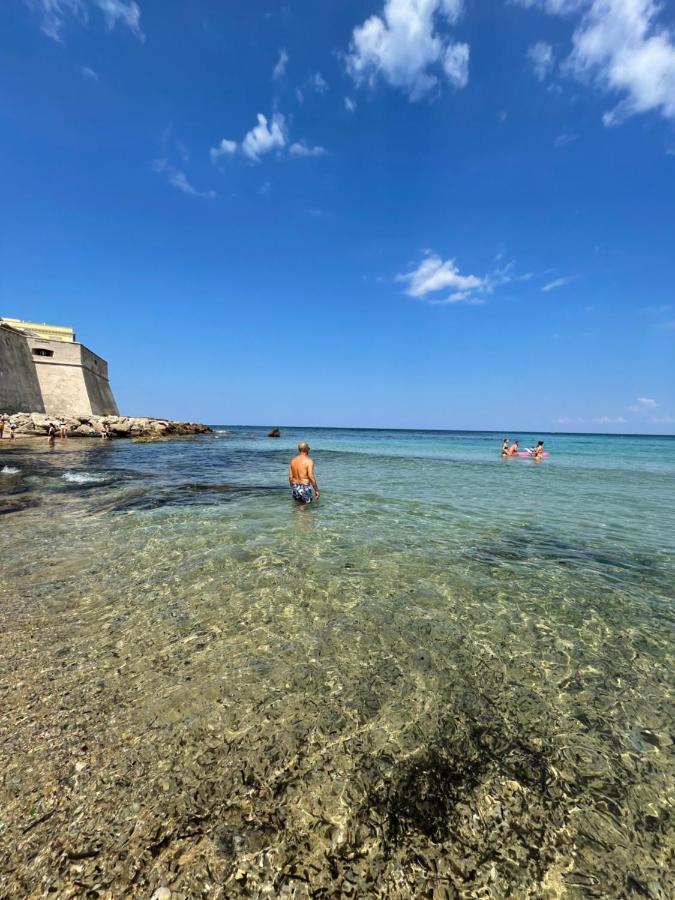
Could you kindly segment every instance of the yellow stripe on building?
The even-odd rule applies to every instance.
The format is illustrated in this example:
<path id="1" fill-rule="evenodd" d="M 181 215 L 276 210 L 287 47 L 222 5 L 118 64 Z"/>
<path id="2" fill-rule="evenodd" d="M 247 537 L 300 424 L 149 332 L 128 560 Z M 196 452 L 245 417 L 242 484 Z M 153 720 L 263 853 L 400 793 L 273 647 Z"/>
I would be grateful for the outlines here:
<path id="1" fill-rule="evenodd" d="M 54 340 L 65 342 L 76 342 L 76 337 L 75 333 L 72 328 L 44 323 L 40 323 L 30 322 L 12 318 L 3 317 L 2 321 L 12 327 L 29 332 L 43 339 Z"/>

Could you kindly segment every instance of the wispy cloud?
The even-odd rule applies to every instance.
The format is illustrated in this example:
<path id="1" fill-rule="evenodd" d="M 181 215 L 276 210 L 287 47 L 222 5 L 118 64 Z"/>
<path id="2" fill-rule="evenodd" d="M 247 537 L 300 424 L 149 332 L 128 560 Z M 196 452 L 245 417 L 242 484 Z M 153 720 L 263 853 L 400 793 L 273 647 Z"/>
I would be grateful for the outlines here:
<path id="1" fill-rule="evenodd" d="M 660 19 L 667 5 L 654 0 L 512 0 L 522 6 L 538 8 L 551 14 L 569 16 L 575 21 L 571 51 L 564 65 L 566 70 L 580 81 L 594 85 L 604 93 L 623 96 L 620 102 L 603 116 L 604 125 L 615 125 L 632 115 L 653 111 L 659 112 L 666 118 L 675 118 L 675 40 L 672 28 Z"/>
<path id="2" fill-rule="evenodd" d="M 594 424 L 605 425 L 626 424 L 627 420 L 622 416 L 611 416 L 606 415 L 602 416 L 588 418 L 578 417 L 561 417 L 556 420 L 556 424 L 567 425 L 585 425 Z"/>
<path id="3" fill-rule="evenodd" d="M 145 37 L 140 26 L 140 8 L 134 0 L 25 0 L 28 6 L 41 16 L 41 30 L 52 39 L 60 41 L 68 18 L 72 18 L 84 25 L 88 24 L 90 9 L 97 9 L 103 16 L 107 30 L 111 31 L 118 25 L 128 28 L 139 40 L 144 41 Z"/>
<path id="4" fill-rule="evenodd" d="M 562 149 L 568 146 L 574 142 L 578 139 L 578 135 L 573 133 L 562 133 L 554 139 L 554 146 L 558 149 Z"/>
<path id="5" fill-rule="evenodd" d="M 84 66 L 81 70 L 83 76 L 88 79 L 99 83 L 99 77 L 97 73 L 90 67 Z"/>
<path id="6" fill-rule="evenodd" d="M 552 71 L 555 63 L 552 45 L 543 41 L 539 41 L 528 48 L 527 55 L 537 78 L 541 81 L 544 81 Z"/>
<path id="7" fill-rule="evenodd" d="M 638 397 L 633 404 L 629 406 L 629 411 L 641 414 L 647 414 L 653 411 L 658 405 L 657 401 L 655 399 L 647 397 Z"/>
<path id="8" fill-rule="evenodd" d="M 379 78 L 407 93 L 411 100 L 418 100 L 436 88 L 443 79 L 454 88 L 461 89 L 468 84 L 469 44 L 452 41 L 446 28 L 457 23 L 464 9 L 464 0 L 385 0 L 380 14 L 371 16 L 353 30 L 350 46 L 346 58 L 347 70 L 357 84 L 365 82 L 372 84 Z"/>
<path id="9" fill-rule="evenodd" d="M 191 184 L 184 172 L 176 168 L 165 159 L 158 159 L 153 161 L 152 166 L 153 170 L 158 174 L 165 176 L 169 184 L 176 189 L 185 194 L 191 196 L 209 199 L 213 199 L 217 196 L 215 191 L 211 190 L 200 191 Z"/>
<path id="10" fill-rule="evenodd" d="M 569 276 L 567 277 L 561 277 L 553 280 L 547 283 L 541 288 L 542 292 L 549 292 L 560 288 L 565 286 L 575 280 L 575 276 Z"/>
<path id="11" fill-rule="evenodd" d="M 514 271 L 514 264 L 510 263 L 484 276 L 472 274 L 461 274 L 454 259 L 444 260 L 435 254 L 428 251 L 417 267 L 408 272 L 397 275 L 395 280 L 407 285 L 406 292 L 409 296 L 426 300 L 433 304 L 451 304 L 465 302 L 474 305 L 486 303 L 486 297 L 494 292 L 499 286 L 515 281 L 530 279 L 530 273 L 518 277 Z M 449 289 L 450 293 L 443 297 L 437 295 Z"/>
<path id="12" fill-rule="evenodd" d="M 309 85 L 316 93 L 321 94 L 325 93 L 328 89 L 328 84 L 321 74 L 320 72 L 316 72 L 309 78 Z"/>
<path id="13" fill-rule="evenodd" d="M 282 78 L 285 73 L 286 68 L 289 58 L 287 51 L 283 47 L 279 52 L 278 59 L 273 69 L 272 78 L 278 80 Z"/>
<path id="14" fill-rule="evenodd" d="M 345 97 L 344 102 L 346 110 L 353 113 L 356 109 L 356 102 L 349 97 Z"/>
<path id="15" fill-rule="evenodd" d="M 326 149 L 321 146 L 310 146 L 303 140 L 291 144 L 289 151 L 289 155 L 297 157 L 310 157 L 323 156 L 327 153 Z"/>
<path id="16" fill-rule="evenodd" d="M 658 416 L 652 417 L 648 420 L 652 424 L 671 424 L 675 423 L 675 416 L 667 415 L 662 416 Z"/>

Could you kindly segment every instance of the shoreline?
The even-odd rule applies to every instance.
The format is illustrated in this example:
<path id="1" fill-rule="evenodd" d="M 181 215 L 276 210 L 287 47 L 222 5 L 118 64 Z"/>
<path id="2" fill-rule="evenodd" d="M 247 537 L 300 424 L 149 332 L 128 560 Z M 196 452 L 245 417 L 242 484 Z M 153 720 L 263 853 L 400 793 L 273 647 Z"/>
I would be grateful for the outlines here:
<path id="1" fill-rule="evenodd" d="M 85 416 L 60 416 L 41 413 L 20 412 L 9 415 L 5 414 L 5 422 L 4 431 L 0 439 L 10 441 L 11 426 L 14 425 L 14 439 L 44 439 L 48 437 L 48 427 L 53 424 L 57 430 L 56 439 L 63 440 L 58 433 L 61 423 L 65 423 L 67 430 L 67 438 L 101 438 L 107 425 L 111 438 L 139 439 L 148 441 L 171 437 L 214 433 L 210 426 L 200 423 L 186 422 L 162 418 L 112 415 L 108 416 L 89 415 Z"/>

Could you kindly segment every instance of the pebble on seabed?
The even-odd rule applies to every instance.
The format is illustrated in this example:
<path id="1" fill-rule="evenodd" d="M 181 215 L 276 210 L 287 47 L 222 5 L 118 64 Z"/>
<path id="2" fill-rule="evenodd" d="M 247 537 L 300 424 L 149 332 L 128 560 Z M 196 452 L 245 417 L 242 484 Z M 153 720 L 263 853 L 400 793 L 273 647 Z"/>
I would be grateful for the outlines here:
<path id="1" fill-rule="evenodd" d="M 172 891 L 166 886 L 161 886 L 155 890 L 151 897 L 151 900 L 170 900 Z"/>

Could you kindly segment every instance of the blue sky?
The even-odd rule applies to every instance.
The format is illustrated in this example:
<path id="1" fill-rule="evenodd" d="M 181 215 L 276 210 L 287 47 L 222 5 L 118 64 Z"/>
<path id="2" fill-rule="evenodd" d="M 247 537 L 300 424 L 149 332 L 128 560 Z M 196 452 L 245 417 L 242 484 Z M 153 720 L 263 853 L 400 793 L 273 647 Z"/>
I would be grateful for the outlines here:
<path id="1" fill-rule="evenodd" d="M 372 0 L 224 3 L 213 0 L 5 0 L 0 9 L 0 112 L 2 219 L 0 234 L 0 314 L 73 325 L 82 341 L 109 360 L 112 384 L 123 411 L 226 423 L 518 429 L 674 433 L 675 416 L 675 6 L 642 0 Z"/>

